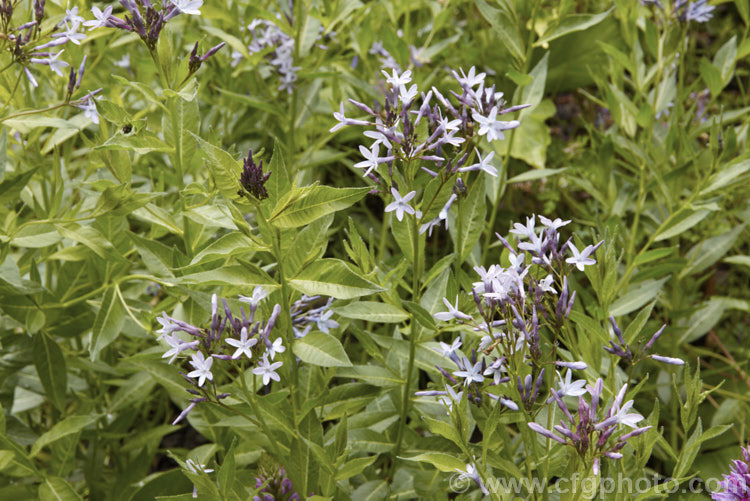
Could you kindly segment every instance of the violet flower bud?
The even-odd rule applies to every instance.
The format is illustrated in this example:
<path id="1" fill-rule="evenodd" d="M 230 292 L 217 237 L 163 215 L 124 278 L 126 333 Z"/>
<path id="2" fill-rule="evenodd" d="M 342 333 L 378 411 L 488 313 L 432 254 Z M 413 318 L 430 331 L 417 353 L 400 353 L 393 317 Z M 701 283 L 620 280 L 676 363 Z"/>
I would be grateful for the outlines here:
<path id="1" fill-rule="evenodd" d="M 46 0 L 35 0 L 33 5 L 34 11 L 35 19 L 39 24 L 45 16 L 45 6 Z"/>
<path id="2" fill-rule="evenodd" d="M 175 420 L 170 424 L 175 425 L 178 423 L 187 416 L 190 411 L 196 406 L 195 402 L 189 404 L 187 408 L 181 412 Z"/>
<path id="3" fill-rule="evenodd" d="M 557 361 L 554 363 L 559 367 L 567 368 L 575 370 L 584 370 L 588 367 L 586 363 L 582 361 L 571 362 Z"/>
<path id="4" fill-rule="evenodd" d="M 69 79 L 67 87 L 67 92 L 68 96 L 71 96 L 75 90 L 76 77 L 76 73 L 75 69 L 71 66 L 69 74 Z"/>
<path id="5" fill-rule="evenodd" d="M 666 324 L 664 324 L 658 331 L 653 334 L 651 338 L 647 343 L 644 348 L 644 350 L 649 350 L 658 339 L 660 337 L 666 326 Z"/>
<path id="6" fill-rule="evenodd" d="M 684 360 L 677 358 L 667 357 L 655 354 L 650 356 L 647 358 L 651 358 L 657 361 L 673 365 L 683 365 L 685 364 Z"/>
<path id="7" fill-rule="evenodd" d="M 213 47 L 203 55 L 200 59 L 201 62 L 205 62 L 206 60 L 212 56 L 219 50 L 227 44 L 224 42 L 222 42 L 216 46 Z"/>

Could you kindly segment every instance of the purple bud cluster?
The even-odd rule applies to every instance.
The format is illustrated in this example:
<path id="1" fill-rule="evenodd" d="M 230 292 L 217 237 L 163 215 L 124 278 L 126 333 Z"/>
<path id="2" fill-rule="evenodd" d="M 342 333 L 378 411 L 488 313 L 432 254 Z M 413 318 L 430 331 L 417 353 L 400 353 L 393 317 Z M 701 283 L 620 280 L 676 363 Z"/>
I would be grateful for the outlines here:
<path id="1" fill-rule="evenodd" d="M 292 482 L 287 476 L 284 468 L 280 467 L 275 471 L 270 472 L 264 468 L 260 470 L 259 474 L 255 479 L 255 488 L 260 490 L 253 497 L 253 501 L 299 501 L 300 497 L 294 489 Z"/>
<path id="2" fill-rule="evenodd" d="M 737 459 L 732 461 L 729 474 L 724 474 L 720 486 L 723 492 L 712 492 L 712 499 L 718 501 L 745 501 L 750 499 L 750 447 L 742 448 L 743 459 Z"/>
<path id="3" fill-rule="evenodd" d="M 241 196 L 247 196 L 258 200 L 262 200 L 268 197 L 268 195 L 265 184 L 270 177 L 271 172 L 263 173 L 263 161 L 258 164 L 254 163 L 252 150 L 250 149 L 247 157 L 243 159 L 243 169 L 240 176 L 240 181 L 241 189 L 237 192 Z"/>
<path id="4" fill-rule="evenodd" d="M 109 12 L 108 16 L 97 16 L 98 20 L 103 18 L 103 26 L 115 28 L 136 33 L 151 51 L 155 50 L 159 36 L 167 22 L 181 13 L 200 15 L 199 9 L 202 5 L 202 0 L 163 0 L 158 11 L 150 0 L 119 0 L 120 4 L 127 10 L 130 15 L 124 15 L 124 20 L 111 15 L 112 8 L 108 8 Z"/>
<path id="5" fill-rule="evenodd" d="M 585 386 L 589 396 L 588 400 L 582 396 L 578 397 L 578 413 L 570 412 L 560 393 L 552 389 L 551 395 L 564 416 L 552 430 L 547 429 L 535 422 L 528 423 L 529 428 L 545 437 L 573 448 L 583 460 L 592 465 L 593 474 L 598 475 L 600 470 L 600 459 L 604 457 L 615 460 L 622 458 L 621 451 L 629 439 L 640 435 L 649 430 L 652 426 L 636 427 L 637 423 L 643 420 L 643 416 L 634 412 L 629 412 L 633 405 L 632 400 L 623 403 L 628 385 L 623 386 L 606 412 L 603 411 L 602 398 L 603 382 L 600 377 L 595 384 Z M 620 430 L 620 424 L 630 427 L 632 431 L 620 434 L 613 439 Z"/>
<path id="6" fill-rule="evenodd" d="M 161 325 L 159 340 L 164 339 L 170 348 L 161 358 L 170 358 L 170 364 L 184 352 L 191 352 L 190 366 L 194 369 L 186 374 L 181 373 L 192 386 L 187 391 L 196 397 L 189 400 L 191 404 L 172 422 L 175 424 L 182 420 L 197 404 L 214 398 L 219 399 L 225 398 L 228 394 L 216 395 L 214 375 L 211 368 L 215 359 L 230 361 L 237 360 L 244 356 L 255 366 L 253 373 L 263 378 L 263 384 L 268 385 L 272 379 L 276 381 L 281 380 L 275 370 L 282 366 L 282 362 L 272 362 L 276 355 L 286 350 L 280 337 L 272 340 L 270 336 L 281 311 L 280 305 L 275 305 L 270 316 L 266 320 L 256 319 L 257 308 L 266 294 L 261 288 L 257 286 L 251 298 L 240 296 L 240 301 L 249 304 L 249 313 L 241 306 L 239 316 L 233 315 L 226 300 L 222 300 L 221 309 L 216 293 L 211 298 L 211 317 L 208 327 L 198 327 L 172 317 L 163 312 L 157 320 Z M 187 341 L 177 335 L 178 331 L 188 335 L 191 340 Z M 213 391 L 209 391 L 205 385 L 206 380 L 211 382 Z"/>

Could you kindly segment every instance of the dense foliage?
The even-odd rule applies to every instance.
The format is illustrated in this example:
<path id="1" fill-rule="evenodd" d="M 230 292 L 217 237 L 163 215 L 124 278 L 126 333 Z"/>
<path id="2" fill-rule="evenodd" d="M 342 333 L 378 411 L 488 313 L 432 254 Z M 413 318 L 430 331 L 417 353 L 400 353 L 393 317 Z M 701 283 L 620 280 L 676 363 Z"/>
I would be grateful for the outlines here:
<path id="1" fill-rule="evenodd" d="M 750 421 L 747 334 L 750 306 L 749 2 L 735 1 L 347 0 L 272 1 L 124 0 L 108 5 L 84 1 L 0 0 L 0 499 L 451 499 L 749 499 L 747 425 Z"/>

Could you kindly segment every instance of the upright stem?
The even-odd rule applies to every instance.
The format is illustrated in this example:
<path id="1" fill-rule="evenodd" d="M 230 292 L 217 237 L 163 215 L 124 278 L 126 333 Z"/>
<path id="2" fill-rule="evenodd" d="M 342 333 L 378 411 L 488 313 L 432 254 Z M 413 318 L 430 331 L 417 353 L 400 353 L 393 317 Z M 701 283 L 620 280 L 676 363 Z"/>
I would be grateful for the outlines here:
<path id="1" fill-rule="evenodd" d="M 407 374 L 404 389 L 400 416 L 392 466 L 396 464 L 396 459 L 401 451 L 402 442 L 411 401 L 411 388 L 414 369 L 414 365 L 417 342 L 420 335 L 419 325 L 413 317 L 410 325 L 409 346 L 409 355 L 407 367 Z M 420 294 L 420 273 L 419 228 L 415 220 L 412 230 L 412 243 L 414 251 L 412 282 L 412 302 L 419 302 Z"/>

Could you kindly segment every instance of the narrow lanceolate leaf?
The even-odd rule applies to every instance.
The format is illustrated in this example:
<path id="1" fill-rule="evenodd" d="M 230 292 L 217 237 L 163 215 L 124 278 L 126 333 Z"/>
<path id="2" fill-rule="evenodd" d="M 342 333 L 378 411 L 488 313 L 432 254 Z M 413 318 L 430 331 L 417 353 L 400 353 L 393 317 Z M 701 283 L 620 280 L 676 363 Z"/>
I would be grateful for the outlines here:
<path id="1" fill-rule="evenodd" d="M 51 429 L 39 437 L 32 447 L 29 457 L 34 457 L 46 446 L 67 436 L 77 433 L 93 423 L 99 417 L 96 415 L 76 415 L 68 417 L 54 425 Z"/>
<path id="2" fill-rule="evenodd" d="M 558 25 L 549 31 L 537 41 L 534 44 L 535 47 L 543 46 L 553 40 L 573 32 L 585 30 L 601 22 L 612 12 L 613 8 L 598 14 L 572 14 L 562 18 Z"/>
<path id="3" fill-rule="evenodd" d="M 355 272 L 343 261 L 336 259 L 320 259 L 307 266 L 295 277 L 288 282 L 297 290 L 308 295 L 323 295 L 341 299 L 350 299 L 383 291 L 384 289 Z"/>
<path id="4" fill-rule="evenodd" d="M 36 369 L 43 387 L 52 405 L 62 412 L 65 408 L 66 400 L 67 378 L 66 361 L 60 348 L 54 340 L 43 332 L 38 332 L 33 339 L 33 356 Z"/>
<path id="5" fill-rule="evenodd" d="M 322 332 L 313 332 L 300 339 L 295 340 L 293 348 L 294 354 L 300 358 L 303 362 L 324 367 L 351 367 L 352 365 L 340 341 L 330 334 Z"/>
<path id="6" fill-rule="evenodd" d="M 403 457 L 401 458 L 409 461 L 424 462 L 432 465 L 441 471 L 446 472 L 456 472 L 456 470 L 464 470 L 466 467 L 465 463 L 454 455 L 436 452 L 429 452 L 410 457 Z"/>
<path id="7" fill-rule="evenodd" d="M 343 466 L 338 469 L 334 479 L 338 481 L 347 479 L 359 474 L 366 468 L 372 464 L 378 457 L 377 455 L 355 458 L 344 463 Z"/>
<path id="8" fill-rule="evenodd" d="M 333 308 L 333 311 L 344 318 L 358 319 L 380 323 L 399 323 L 409 318 L 409 314 L 405 311 L 395 306 L 389 304 L 370 301 L 360 301 L 343 306 Z"/>
<path id="9" fill-rule="evenodd" d="M 685 217 L 678 218 L 666 228 L 659 233 L 655 239 L 655 241 L 661 241 L 678 235 L 691 228 L 697 224 L 710 214 L 711 211 L 705 209 L 701 209 L 691 213 Z"/>
<path id="10" fill-rule="evenodd" d="M 91 360 L 96 360 L 101 350 L 112 342 L 119 334 L 125 321 L 125 309 L 116 290 L 116 286 L 111 286 L 105 293 L 99 310 L 95 318 L 93 326 L 90 347 Z"/>
<path id="11" fill-rule="evenodd" d="M 611 304 L 609 310 L 610 315 L 619 316 L 627 314 L 645 305 L 658 295 L 662 287 L 670 277 L 667 277 L 659 280 L 651 280 L 640 283 L 632 287 L 622 296 Z"/>
<path id="12" fill-rule="evenodd" d="M 83 499 L 67 481 L 59 477 L 50 476 L 45 478 L 45 481 L 39 486 L 38 495 L 40 501 L 78 501 Z"/>
<path id="13" fill-rule="evenodd" d="M 225 266 L 215 270 L 195 273 L 183 276 L 179 281 L 186 284 L 219 285 L 235 285 L 240 286 L 261 285 L 273 288 L 279 285 L 266 273 L 259 268 L 253 265 L 246 264 L 244 265 L 237 265 Z"/>
<path id="14" fill-rule="evenodd" d="M 361 199 L 371 190 L 367 187 L 359 188 L 335 188 L 327 186 L 315 186 L 307 192 L 305 196 L 296 200 L 290 204 L 282 207 L 269 218 L 270 222 L 278 228 L 293 228 L 303 226 L 325 215 L 347 208 Z"/>
<path id="15" fill-rule="evenodd" d="M 241 163 L 227 152 L 220 148 L 209 143 L 191 132 L 190 135 L 194 138 L 210 172 L 218 190 L 226 196 L 230 198 L 235 198 L 240 187 L 239 182 L 239 177 L 241 170 Z"/>
<path id="16" fill-rule="evenodd" d="M 168 145 L 155 134 L 149 131 L 144 130 L 136 134 L 132 133 L 126 134 L 119 131 L 104 143 L 94 148 L 96 150 L 104 149 L 107 150 L 128 150 L 140 154 L 144 154 L 152 152 L 170 152 L 174 149 Z"/>
<path id="17" fill-rule="evenodd" d="M 728 252 L 744 229 L 745 224 L 738 226 L 726 233 L 707 239 L 691 248 L 686 255 L 688 262 L 687 266 L 683 269 L 679 276 L 681 278 L 688 275 L 701 272 L 716 262 Z"/>
<path id="18" fill-rule="evenodd" d="M 485 222 L 486 208 L 487 206 L 485 198 L 485 176 L 480 174 L 475 181 L 467 197 L 460 202 L 459 210 L 459 214 L 456 220 L 457 228 L 456 253 L 459 254 L 459 262 L 463 262 L 468 256 L 474 246 L 480 238 Z"/>

